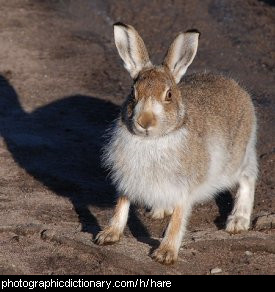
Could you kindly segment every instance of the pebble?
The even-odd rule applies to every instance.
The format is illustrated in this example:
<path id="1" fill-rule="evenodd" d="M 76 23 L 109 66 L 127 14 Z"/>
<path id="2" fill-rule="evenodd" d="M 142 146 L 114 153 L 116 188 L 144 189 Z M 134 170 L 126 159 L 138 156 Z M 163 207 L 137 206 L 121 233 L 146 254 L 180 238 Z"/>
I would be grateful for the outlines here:
<path id="1" fill-rule="evenodd" d="M 260 217 L 256 218 L 256 221 L 254 225 L 254 228 L 257 230 L 271 229 L 275 227 L 275 214 L 267 214 L 269 215 L 259 216 Z"/>
<path id="2" fill-rule="evenodd" d="M 218 268 L 214 268 L 210 270 L 210 273 L 213 274 L 217 274 L 222 272 L 222 269 Z"/>
<path id="3" fill-rule="evenodd" d="M 249 251 L 245 251 L 245 255 L 250 256 L 254 255 L 253 254 L 253 253 Z"/>

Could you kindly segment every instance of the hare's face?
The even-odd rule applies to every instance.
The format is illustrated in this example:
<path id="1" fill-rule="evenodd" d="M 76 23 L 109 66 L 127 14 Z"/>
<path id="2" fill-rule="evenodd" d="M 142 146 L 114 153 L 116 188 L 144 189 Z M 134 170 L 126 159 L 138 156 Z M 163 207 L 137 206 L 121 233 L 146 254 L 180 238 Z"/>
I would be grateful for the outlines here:
<path id="1" fill-rule="evenodd" d="M 170 71 L 164 65 L 159 67 L 154 67 L 140 72 L 134 83 L 132 92 L 124 106 L 123 115 L 123 119 L 132 133 L 137 135 L 149 137 L 163 136 L 174 130 L 180 126 L 184 113 L 180 92 Z"/>
<path id="2" fill-rule="evenodd" d="M 189 66 L 192 62 L 196 53 L 198 44 L 199 32 L 194 30 L 179 34 L 169 48 L 162 66 L 153 66 L 149 58 L 148 52 L 142 39 L 138 33 L 132 26 L 117 22 L 114 26 L 114 36 L 117 49 L 126 69 L 127 69 L 134 81 L 132 93 L 124 104 L 122 115 L 122 119 L 132 133 L 137 135 L 149 137 L 156 137 L 165 135 L 183 125 L 184 107 L 181 99 L 181 95 L 177 85 Z"/>

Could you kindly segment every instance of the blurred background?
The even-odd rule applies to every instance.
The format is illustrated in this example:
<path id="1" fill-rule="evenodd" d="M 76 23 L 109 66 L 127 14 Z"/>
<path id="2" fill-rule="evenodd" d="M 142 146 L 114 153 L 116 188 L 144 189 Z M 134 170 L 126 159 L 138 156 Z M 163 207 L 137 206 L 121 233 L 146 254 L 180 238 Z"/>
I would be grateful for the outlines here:
<path id="1" fill-rule="evenodd" d="M 0 0 L 0 128 L 1 132 L 0 149 L 0 225 L 0 274 L 11 273 L 92 273 L 96 274 L 137 273 L 186 273 L 207 274 L 213 268 L 219 266 L 224 274 L 249 274 L 274 273 L 274 215 L 275 205 L 274 194 L 275 126 L 274 83 L 275 59 L 275 3 L 271 0 L 151 0 L 108 1 L 96 0 Z M 221 230 L 232 207 L 234 192 L 217 197 L 216 201 L 200 205 L 194 210 L 189 226 L 190 233 L 181 252 L 179 263 L 172 268 L 163 267 L 151 261 L 148 252 L 158 243 L 168 221 L 155 222 L 145 217 L 141 208 L 133 208 L 124 240 L 116 246 L 102 249 L 92 244 L 92 237 L 109 222 L 115 200 L 115 191 L 109 184 L 106 173 L 100 166 L 100 150 L 104 142 L 103 136 L 110 123 L 118 114 L 120 105 L 129 91 L 132 81 L 124 68 L 114 45 L 112 24 L 118 21 L 133 25 L 143 38 L 153 62 L 161 63 L 168 46 L 179 32 L 194 28 L 201 32 L 198 54 L 186 74 L 205 71 L 219 72 L 235 79 L 250 92 L 255 105 L 259 122 L 258 141 L 258 154 L 260 166 L 260 176 L 256 194 L 253 218 L 253 230 L 247 234 L 230 237 Z M 245 251 L 251 251 L 252 257 Z"/>

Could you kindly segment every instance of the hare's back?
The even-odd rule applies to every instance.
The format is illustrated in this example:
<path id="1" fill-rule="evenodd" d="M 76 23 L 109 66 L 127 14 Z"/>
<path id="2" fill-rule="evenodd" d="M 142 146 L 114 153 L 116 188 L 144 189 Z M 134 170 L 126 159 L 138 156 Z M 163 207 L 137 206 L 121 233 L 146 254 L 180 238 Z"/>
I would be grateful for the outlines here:
<path id="1" fill-rule="evenodd" d="M 208 74 L 194 74 L 184 78 L 181 84 L 181 89 L 183 101 L 186 106 L 188 121 L 190 127 L 195 127 L 205 133 L 217 132 L 223 135 L 230 135 L 230 139 L 241 130 L 243 136 L 249 137 L 253 127 L 256 122 L 254 108 L 249 94 L 235 81 L 220 75 Z"/>
<path id="2" fill-rule="evenodd" d="M 256 119 L 254 109 L 251 98 L 247 92 L 239 86 L 237 82 L 231 79 L 222 76 L 211 74 L 195 74 L 186 77 L 181 84 L 181 88 L 183 101 L 186 107 L 186 126 L 193 138 L 192 143 L 200 147 L 202 140 L 204 145 L 208 145 L 213 151 L 217 148 L 226 151 L 228 160 L 231 168 L 237 168 L 244 159 L 244 155 L 249 144 L 255 144 L 255 140 Z"/>

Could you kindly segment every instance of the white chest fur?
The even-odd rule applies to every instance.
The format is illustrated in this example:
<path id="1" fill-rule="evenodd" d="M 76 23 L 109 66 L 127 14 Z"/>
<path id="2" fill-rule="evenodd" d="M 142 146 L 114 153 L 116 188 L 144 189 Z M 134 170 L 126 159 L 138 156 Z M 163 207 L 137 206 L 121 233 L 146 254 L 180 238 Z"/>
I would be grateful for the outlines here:
<path id="1" fill-rule="evenodd" d="M 156 207 L 167 208 L 175 206 L 186 192 L 187 183 L 185 180 L 184 170 L 179 159 L 179 152 L 184 150 L 185 139 L 187 134 L 185 128 L 163 137 L 157 138 L 146 138 L 133 135 L 125 128 L 117 125 L 113 130 L 112 137 L 104 152 L 104 162 L 111 170 L 113 180 L 120 194 L 127 195 L 131 201 L 139 202 L 149 207 Z"/>

